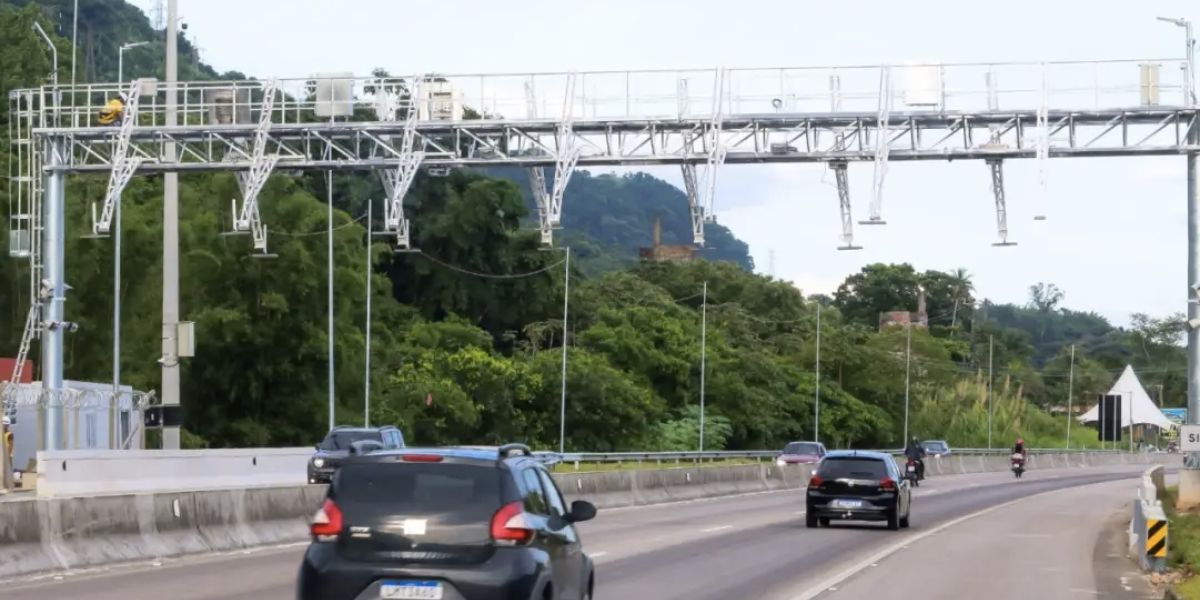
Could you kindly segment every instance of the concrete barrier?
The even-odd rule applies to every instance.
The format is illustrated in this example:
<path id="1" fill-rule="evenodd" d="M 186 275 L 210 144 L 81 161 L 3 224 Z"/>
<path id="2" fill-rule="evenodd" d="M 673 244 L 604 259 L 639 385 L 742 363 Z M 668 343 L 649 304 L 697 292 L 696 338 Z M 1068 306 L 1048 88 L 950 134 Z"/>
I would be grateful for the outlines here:
<path id="1" fill-rule="evenodd" d="M 0 501 L 0 579 L 48 571 L 66 570 L 215 551 L 225 551 L 271 544 L 305 541 L 307 525 L 326 492 L 325 485 L 286 486 L 116 494 L 82 497 L 43 497 Z M 771 463 L 754 465 L 554 474 L 555 480 L 568 499 L 587 499 L 603 509 L 771 491 L 803 489 L 812 475 L 812 465 L 778 466 Z M 1064 464 L 1074 467 L 1117 465 L 1126 463 L 1163 464 L 1180 460 L 1177 455 L 1112 455 L 1038 455 L 1040 469 Z M 930 473 L 938 476 L 987 470 L 1003 472 L 1009 467 L 1007 457 L 952 456 L 930 461 Z M 143 477 L 130 477 L 118 485 L 146 485 Z"/>
<path id="2" fill-rule="evenodd" d="M 300 485 L 306 484 L 306 465 L 314 450 L 310 448 L 263 448 L 259 449 L 187 450 L 172 451 L 154 450 L 100 451 L 91 450 L 43 451 L 38 453 L 37 466 L 38 477 L 37 494 L 43 498 L 132 493 Z"/>

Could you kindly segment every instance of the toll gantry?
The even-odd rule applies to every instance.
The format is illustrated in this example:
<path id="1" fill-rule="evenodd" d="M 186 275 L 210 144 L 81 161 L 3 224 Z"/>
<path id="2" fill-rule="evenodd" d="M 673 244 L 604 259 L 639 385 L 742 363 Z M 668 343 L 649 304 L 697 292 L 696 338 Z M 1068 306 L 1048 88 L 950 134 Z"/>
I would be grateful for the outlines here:
<path id="1" fill-rule="evenodd" d="M 23 360 L 34 338 L 52 336 L 55 343 L 42 343 L 43 365 L 61 365 L 64 287 L 64 205 L 67 173 L 109 177 L 105 197 L 93 200 L 93 234 L 108 235 L 123 190 L 133 177 L 169 172 L 236 172 L 241 195 L 230 207 L 231 229 L 250 236 L 255 253 L 267 254 L 270 231 L 259 212 L 259 194 L 273 172 L 376 170 L 386 192 L 384 228 L 402 251 L 412 244 L 402 202 L 419 169 L 436 176 L 458 167 L 515 167 L 529 170 L 543 244 L 552 245 L 570 176 L 577 167 L 679 165 L 691 211 L 694 243 L 704 244 L 705 223 L 713 220 L 719 172 L 724 165 L 755 163 L 819 163 L 834 171 L 840 215 L 840 249 L 856 249 L 848 172 L 851 163 L 868 163 L 874 172 L 867 216 L 859 224 L 882 225 L 886 173 L 892 160 L 981 160 L 992 183 L 998 245 L 1010 245 L 1002 165 L 1008 159 L 1035 159 L 1043 186 L 1048 159 L 1066 157 L 1189 155 L 1200 153 L 1194 74 L 1191 58 L 1137 60 L 669 70 L 357 77 L 349 73 L 326 73 L 300 79 L 177 82 L 170 87 L 153 79 L 10 91 L 10 256 L 29 259 L 31 307 L 19 356 Z M 119 117 L 102 126 L 99 115 L 117 106 Z M 60 383 L 43 382 L 51 393 Z"/>

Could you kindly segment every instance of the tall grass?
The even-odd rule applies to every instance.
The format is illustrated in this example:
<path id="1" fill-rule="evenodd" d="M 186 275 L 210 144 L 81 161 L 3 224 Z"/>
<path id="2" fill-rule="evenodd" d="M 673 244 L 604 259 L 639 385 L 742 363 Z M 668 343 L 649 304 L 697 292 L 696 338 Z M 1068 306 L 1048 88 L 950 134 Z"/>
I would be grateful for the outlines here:
<path id="1" fill-rule="evenodd" d="M 918 405 L 912 420 L 912 434 L 921 439 L 945 439 L 953 447 L 983 448 L 988 446 L 988 423 L 989 407 L 986 378 L 977 377 L 958 381 L 954 386 L 918 392 Z M 1053 417 L 1027 401 L 1020 385 L 1014 385 L 1009 377 L 995 381 L 991 402 L 993 447 L 1010 447 L 1017 438 L 1023 438 L 1029 448 L 1064 448 L 1067 444 L 1067 416 Z M 1070 448 L 1100 448 L 1097 431 L 1074 422 L 1071 425 Z"/>

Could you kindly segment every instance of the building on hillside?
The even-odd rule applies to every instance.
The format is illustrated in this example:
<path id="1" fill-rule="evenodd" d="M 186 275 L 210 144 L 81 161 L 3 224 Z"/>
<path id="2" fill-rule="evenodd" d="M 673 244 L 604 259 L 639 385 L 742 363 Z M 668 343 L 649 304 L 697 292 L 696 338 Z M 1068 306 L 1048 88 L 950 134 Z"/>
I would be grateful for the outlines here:
<path id="1" fill-rule="evenodd" d="M 697 249 L 691 245 L 663 245 L 661 241 L 661 217 L 656 217 L 654 222 L 651 248 L 643 247 L 639 249 L 640 260 L 654 262 L 688 262 L 694 260 L 697 254 Z"/>
<path id="2" fill-rule="evenodd" d="M 910 326 L 920 328 L 928 329 L 928 318 L 925 293 L 922 288 L 918 288 L 918 307 L 915 313 L 907 311 L 892 311 L 881 313 L 879 319 L 879 330 L 882 331 L 888 328 L 895 327 L 905 327 Z"/>

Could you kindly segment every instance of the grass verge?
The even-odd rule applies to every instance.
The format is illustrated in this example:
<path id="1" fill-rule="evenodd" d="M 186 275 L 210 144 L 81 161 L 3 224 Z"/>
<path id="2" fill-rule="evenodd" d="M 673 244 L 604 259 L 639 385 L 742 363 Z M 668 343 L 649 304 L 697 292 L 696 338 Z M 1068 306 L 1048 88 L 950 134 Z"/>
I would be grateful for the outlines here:
<path id="1" fill-rule="evenodd" d="M 1163 500 L 1163 507 L 1170 523 L 1169 538 L 1169 566 L 1183 578 L 1175 587 L 1176 594 L 1179 598 L 1189 600 L 1200 600 L 1200 514 L 1192 512 L 1180 513 L 1175 508 L 1178 491 L 1176 487 L 1169 487 Z"/>

